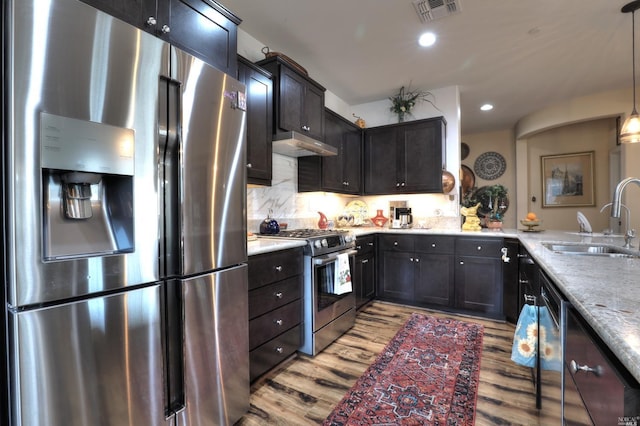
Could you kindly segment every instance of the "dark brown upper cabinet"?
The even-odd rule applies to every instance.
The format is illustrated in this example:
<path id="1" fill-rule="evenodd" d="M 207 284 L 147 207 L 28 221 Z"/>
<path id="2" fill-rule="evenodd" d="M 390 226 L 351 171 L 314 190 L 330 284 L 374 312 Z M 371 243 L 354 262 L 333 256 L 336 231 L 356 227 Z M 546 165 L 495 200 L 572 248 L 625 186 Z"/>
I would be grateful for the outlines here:
<path id="1" fill-rule="evenodd" d="M 247 89 L 247 181 L 251 184 L 265 185 L 270 186 L 272 178 L 272 148 L 273 126 L 273 87 L 271 74 L 242 57 L 238 55 L 238 80 L 244 83 Z"/>
<path id="2" fill-rule="evenodd" d="M 325 109 L 325 137 L 324 142 L 336 148 L 339 153 L 335 156 L 317 156 L 299 157 L 298 162 L 298 192 L 323 191 L 347 194 L 360 194 L 362 190 L 361 180 L 362 140 L 362 130 L 353 124 L 329 109 Z"/>
<path id="3" fill-rule="evenodd" d="M 154 35 L 199 58 L 230 75 L 235 76 L 237 71 L 237 26 L 242 21 L 222 5 L 212 0 L 82 0 L 82 1 Z"/>
<path id="4" fill-rule="evenodd" d="M 300 73 L 288 62 L 279 56 L 274 56 L 256 63 L 274 75 L 274 133 L 293 131 L 298 132 L 324 142 L 324 100 L 325 88 L 307 76 Z"/>
<path id="5" fill-rule="evenodd" d="M 446 157 L 446 122 L 443 117 L 433 118 L 366 129 L 364 139 L 364 195 L 376 195 L 406 193 L 442 193 L 442 172 Z"/>

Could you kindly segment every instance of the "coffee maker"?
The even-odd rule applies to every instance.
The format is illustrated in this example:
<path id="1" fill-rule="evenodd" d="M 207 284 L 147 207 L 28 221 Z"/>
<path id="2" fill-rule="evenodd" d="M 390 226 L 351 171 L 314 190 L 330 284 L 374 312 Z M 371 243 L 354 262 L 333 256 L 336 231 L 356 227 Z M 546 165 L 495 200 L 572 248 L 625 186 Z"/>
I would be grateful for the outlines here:
<path id="1" fill-rule="evenodd" d="M 407 201 L 394 201 L 390 203 L 390 227 L 395 228 L 411 228 L 413 220 L 411 212 L 411 208 L 407 207 Z"/>

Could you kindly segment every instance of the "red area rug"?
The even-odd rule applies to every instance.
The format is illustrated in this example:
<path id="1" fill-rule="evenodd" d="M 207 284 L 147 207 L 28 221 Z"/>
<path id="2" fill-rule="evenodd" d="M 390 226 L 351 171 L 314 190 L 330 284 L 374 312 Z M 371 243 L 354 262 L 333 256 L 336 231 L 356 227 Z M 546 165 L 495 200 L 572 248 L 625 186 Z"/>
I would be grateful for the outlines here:
<path id="1" fill-rule="evenodd" d="M 372 365 L 368 368 L 325 421 L 323 425 L 470 425 L 474 424 L 482 347 L 483 325 L 442 318 L 430 317 L 414 313 L 387 345 Z"/>

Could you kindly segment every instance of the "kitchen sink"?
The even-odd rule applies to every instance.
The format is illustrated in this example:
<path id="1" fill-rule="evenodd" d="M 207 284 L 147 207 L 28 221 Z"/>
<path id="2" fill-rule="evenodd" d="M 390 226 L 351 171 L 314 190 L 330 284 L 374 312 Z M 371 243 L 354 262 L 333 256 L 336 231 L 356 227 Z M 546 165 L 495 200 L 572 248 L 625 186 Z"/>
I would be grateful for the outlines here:
<path id="1" fill-rule="evenodd" d="M 568 243 L 541 243 L 545 248 L 556 253 L 562 254 L 575 255 L 600 256 L 605 257 L 615 257 L 636 258 L 640 257 L 640 253 L 621 247 L 611 245 L 588 243 L 590 244 L 578 243 L 574 244 Z"/>

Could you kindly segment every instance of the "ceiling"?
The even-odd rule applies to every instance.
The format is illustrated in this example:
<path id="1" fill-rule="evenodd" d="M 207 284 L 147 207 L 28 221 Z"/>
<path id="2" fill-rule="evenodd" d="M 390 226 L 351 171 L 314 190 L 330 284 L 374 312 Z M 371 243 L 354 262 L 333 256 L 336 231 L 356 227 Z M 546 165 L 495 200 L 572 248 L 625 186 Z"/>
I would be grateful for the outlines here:
<path id="1" fill-rule="evenodd" d="M 510 129 L 524 116 L 563 100 L 615 89 L 629 89 L 629 113 L 632 108 L 631 14 L 620 13 L 625 0 L 459 0 L 460 12 L 426 23 L 421 22 L 410 0 L 222 0 L 223 4 L 243 20 L 240 28 L 271 49 L 286 54 L 308 70 L 311 77 L 348 104 L 355 105 L 388 98 L 396 93 L 402 85 L 425 91 L 459 85 L 461 104 L 461 124 L 463 134 Z M 438 41 L 430 48 L 419 47 L 416 39 L 424 30 L 437 33 Z M 490 112 L 482 112 L 478 108 L 487 101 L 496 107 Z M 635 20 L 640 21 L 640 11 Z"/>

